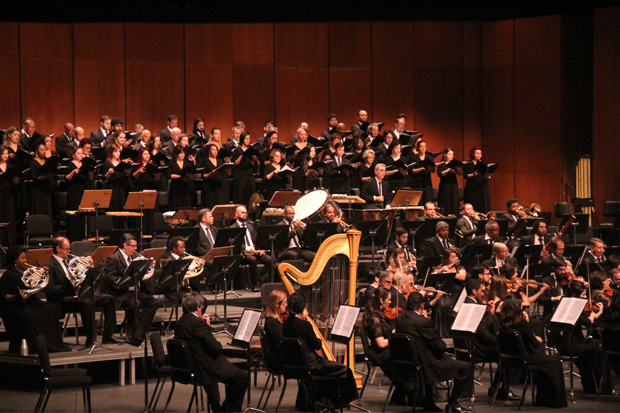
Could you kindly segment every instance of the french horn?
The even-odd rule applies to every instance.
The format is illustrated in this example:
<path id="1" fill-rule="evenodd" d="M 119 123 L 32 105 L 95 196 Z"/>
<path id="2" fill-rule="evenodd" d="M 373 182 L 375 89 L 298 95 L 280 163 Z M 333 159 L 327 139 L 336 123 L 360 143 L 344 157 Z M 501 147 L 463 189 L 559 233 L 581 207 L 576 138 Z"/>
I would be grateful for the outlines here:
<path id="1" fill-rule="evenodd" d="M 144 280 L 148 280 L 150 278 L 154 275 L 154 271 L 155 269 L 153 265 L 151 265 L 146 273 L 142 279 L 144 282 Z M 133 258 L 134 261 L 139 260 L 152 260 L 149 258 L 147 258 L 139 254 Z"/>
<path id="2" fill-rule="evenodd" d="M 19 290 L 24 300 L 44 289 L 48 285 L 49 281 L 49 275 L 47 271 L 40 267 L 31 266 L 27 269 L 24 272 L 21 279 L 26 289 L 21 289 Z"/>
<path id="3" fill-rule="evenodd" d="M 190 265 L 184 277 L 184 280 L 198 276 L 204 270 L 204 265 L 201 259 L 192 255 L 185 253 L 184 260 L 191 260 L 193 261 Z"/>
<path id="4" fill-rule="evenodd" d="M 73 256 L 68 263 L 68 278 L 71 283 L 76 290 L 77 291 L 80 286 L 86 278 L 89 269 L 93 266 L 91 260 L 85 257 Z"/>

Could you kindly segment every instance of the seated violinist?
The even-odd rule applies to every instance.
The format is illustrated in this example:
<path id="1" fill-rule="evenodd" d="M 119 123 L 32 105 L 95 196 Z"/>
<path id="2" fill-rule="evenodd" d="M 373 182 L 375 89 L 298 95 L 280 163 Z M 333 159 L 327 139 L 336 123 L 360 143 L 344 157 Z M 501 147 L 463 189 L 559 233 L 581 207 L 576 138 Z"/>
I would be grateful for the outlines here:
<path id="1" fill-rule="evenodd" d="M 607 259 L 604 254 L 605 252 L 605 246 L 604 241 L 598 238 L 591 238 L 589 245 L 589 252 L 590 253 L 586 254 L 585 261 L 591 264 L 597 264 L 602 270 L 602 265 Z"/>
<path id="2" fill-rule="evenodd" d="M 567 268 L 565 262 L 557 257 L 552 264 L 553 273 L 542 280 L 543 283 L 550 287 L 539 297 L 539 302 L 543 307 L 543 320 L 547 321 L 550 319 L 558 305 L 561 298 L 567 293 L 568 281 L 566 277 L 566 272 Z"/>
<path id="3" fill-rule="evenodd" d="M 517 269 L 508 263 L 500 270 L 500 275 L 506 279 L 508 290 L 508 292 L 516 296 L 520 296 L 525 308 L 537 300 L 549 287 L 549 285 L 545 283 L 538 283 L 532 280 L 527 281 L 518 277 Z"/>
<path id="4" fill-rule="evenodd" d="M 390 288 L 391 300 L 390 308 L 385 313 L 386 317 L 393 320 L 395 318 L 406 309 L 406 301 L 408 296 L 411 291 L 411 287 L 409 277 L 401 271 L 394 272 L 392 287 Z"/>
<path id="5" fill-rule="evenodd" d="M 488 260 L 483 261 L 483 265 L 491 269 L 491 271 L 498 273 L 501 269 L 506 263 L 510 263 L 515 268 L 519 267 L 516 259 L 512 257 L 509 257 L 509 250 L 505 243 L 497 242 L 493 244 L 492 251 L 492 257 Z"/>
<path id="6" fill-rule="evenodd" d="M 463 282 L 467 277 L 467 273 L 464 267 L 459 265 L 460 261 L 459 255 L 456 251 L 445 249 L 442 254 L 442 263 L 433 269 L 433 273 L 437 274 L 444 273 L 456 273 L 455 280 Z"/>
<path id="7" fill-rule="evenodd" d="M 487 310 L 476 331 L 473 341 L 474 358 L 496 361 L 499 359 L 499 350 L 496 335 L 499 328 L 499 323 L 494 313 L 495 305 L 487 306 Z M 476 278 L 468 279 L 465 285 L 467 297 L 465 299 L 464 303 L 473 303 L 482 304 L 486 303 L 486 289 L 480 280 Z"/>
<path id="8" fill-rule="evenodd" d="M 604 306 L 606 308 L 610 306 L 614 293 L 616 294 L 613 289 L 610 288 L 610 279 L 603 273 L 598 271 L 591 274 L 590 279 L 590 286 L 591 290 L 592 298 L 596 303 L 602 303 Z M 578 284 L 582 283 L 575 283 Z"/>

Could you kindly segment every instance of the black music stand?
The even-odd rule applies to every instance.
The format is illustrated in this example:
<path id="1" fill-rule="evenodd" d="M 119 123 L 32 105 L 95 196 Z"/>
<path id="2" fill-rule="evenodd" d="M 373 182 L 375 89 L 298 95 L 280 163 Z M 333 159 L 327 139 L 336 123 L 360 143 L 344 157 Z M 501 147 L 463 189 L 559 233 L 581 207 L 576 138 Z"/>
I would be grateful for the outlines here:
<path id="1" fill-rule="evenodd" d="M 117 288 L 121 289 L 128 288 L 133 284 L 136 303 L 135 301 L 136 306 L 134 312 L 134 329 L 138 324 L 138 284 L 142 280 L 154 261 L 150 259 L 145 260 L 133 260 L 126 269 L 124 273 L 118 281 L 117 284 Z"/>
<path id="2" fill-rule="evenodd" d="M 219 230 L 216 238 L 214 247 L 233 246 L 233 254 L 239 254 L 241 250 L 246 232 L 246 228 L 238 228 L 223 228 Z"/>
<path id="3" fill-rule="evenodd" d="M 232 337 L 232 334 L 228 331 L 227 314 L 227 296 L 226 292 L 227 286 L 226 286 L 229 273 L 237 273 L 242 257 L 238 255 L 233 255 L 231 256 L 220 256 L 215 258 L 206 279 L 207 284 L 219 284 L 223 283 L 224 309 L 224 330 L 215 334 L 224 333 Z"/>
<path id="4" fill-rule="evenodd" d="M 96 239 L 95 243 L 98 244 L 99 243 L 98 224 L 98 219 L 99 209 L 108 209 L 112 195 L 112 190 L 105 189 L 107 190 L 85 190 L 82 196 L 78 211 L 82 210 L 85 211 L 94 210 L 96 219 L 95 221 Z"/>
<path id="5" fill-rule="evenodd" d="M 519 266 L 523 267 L 528 258 L 530 262 L 537 262 L 544 247 L 543 245 L 531 245 L 527 246 L 519 246 L 514 253 L 513 256 L 518 262 Z"/>
<path id="6" fill-rule="evenodd" d="M 585 234 L 589 227 L 589 214 L 574 213 L 576 214 L 563 214 L 561 222 L 559 226 L 561 228 L 565 227 L 564 226 L 571 217 L 575 217 L 571 224 L 573 236 L 572 243 L 571 245 L 577 245 L 577 234 Z"/>
<path id="7" fill-rule="evenodd" d="M 175 227 L 177 228 L 172 228 L 169 232 L 168 240 L 179 236 L 183 238 L 185 242 L 186 252 L 193 253 L 197 249 L 199 240 L 199 233 L 200 227 Z"/>
<path id="8" fill-rule="evenodd" d="M 539 280 L 545 276 L 548 275 L 549 271 L 551 268 L 551 264 L 534 263 L 529 265 L 530 279 L 535 278 L 533 279 Z"/>
<path id="9" fill-rule="evenodd" d="M 418 277 L 428 273 L 434 268 L 441 264 L 443 258 L 439 257 L 428 256 L 423 258 L 423 259 L 419 261 L 418 270 L 419 268 Z M 420 283 L 424 283 L 423 278 Z"/>
<path id="10" fill-rule="evenodd" d="M 461 264 L 467 268 L 471 268 L 490 258 L 492 254 L 492 244 L 478 245 L 474 246 L 470 244 L 463 250 L 461 260 Z"/>
<path id="11" fill-rule="evenodd" d="M 157 197 L 157 191 L 149 191 L 145 192 L 129 192 L 124 208 L 125 210 L 140 209 L 140 250 L 143 250 L 143 224 L 144 210 L 152 210 L 155 208 Z"/>
<path id="12" fill-rule="evenodd" d="M 176 299 L 175 308 L 175 324 L 178 320 L 178 301 L 180 286 L 189 268 L 193 262 L 193 260 L 187 259 L 188 260 L 182 259 L 178 260 L 171 260 L 166 263 L 162 269 L 159 277 L 155 282 L 156 287 L 169 287 L 174 281 L 176 290 L 175 301 Z"/>
<path id="13" fill-rule="evenodd" d="M 302 242 L 306 249 L 317 250 L 325 239 L 337 233 L 339 224 L 337 223 L 317 222 L 313 223 L 308 223 L 304 231 Z"/>
<path id="14" fill-rule="evenodd" d="M 563 256 L 566 260 L 570 261 L 575 269 L 581 257 L 585 253 L 587 253 L 585 245 L 566 245 L 564 251 Z"/>
<path id="15" fill-rule="evenodd" d="M 381 245 L 386 244 L 386 221 L 382 220 L 376 220 L 372 221 L 361 221 L 359 224 L 362 234 L 360 242 L 360 246 L 371 246 L 372 258 L 372 266 L 376 265 L 375 264 L 375 238 L 377 238 Z"/>
<path id="16" fill-rule="evenodd" d="M 425 221 L 422 220 L 418 221 L 406 221 L 402 222 L 402 226 L 408 230 L 409 234 L 409 239 L 411 243 L 413 253 L 417 256 L 416 247 L 415 249 L 416 242 L 415 237 L 416 239 L 417 234 L 423 226 Z"/>
<path id="17" fill-rule="evenodd" d="M 523 221 L 527 221 L 526 222 L 525 230 L 526 228 L 528 235 L 531 235 L 533 228 L 534 223 L 537 221 L 541 221 L 544 220 L 540 217 L 529 217 L 529 218 L 522 219 L 524 218 L 518 218 L 515 228 L 519 228 L 519 227 Z"/>
<path id="18" fill-rule="evenodd" d="M 286 248 L 288 239 L 289 226 L 285 225 L 272 225 L 270 226 L 261 226 L 257 236 L 256 249 L 262 250 L 266 250 L 269 248 L 271 258 L 270 281 L 272 284 L 274 281 L 274 268 L 276 261 L 276 250 L 282 250 Z"/>

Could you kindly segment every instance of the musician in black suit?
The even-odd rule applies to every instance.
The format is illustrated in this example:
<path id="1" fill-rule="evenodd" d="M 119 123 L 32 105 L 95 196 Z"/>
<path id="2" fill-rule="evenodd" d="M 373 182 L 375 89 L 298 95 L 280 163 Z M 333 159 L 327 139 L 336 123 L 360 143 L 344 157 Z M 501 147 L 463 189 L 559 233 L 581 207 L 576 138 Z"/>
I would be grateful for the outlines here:
<path id="1" fill-rule="evenodd" d="M 474 210 L 472 204 L 465 204 L 463 210 L 462 217 L 457 220 L 456 225 L 456 229 L 460 231 L 462 235 L 461 242 L 461 248 L 465 246 L 475 238 L 475 234 L 477 230 L 478 219 L 476 219 L 476 215 L 474 214 Z"/>
<path id="2" fill-rule="evenodd" d="M 605 250 L 605 245 L 603 240 L 598 238 L 591 238 L 589 245 L 589 251 L 584 258 L 587 263 L 593 264 L 597 264 L 602 265 L 607 259 L 604 254 Z"/>
<path id="3" fill-rule="evenodd" d="M 366 208 L 388 208 L 393 196 L 390 190 L 389 183 L 384 180 L 386 172 L 386 168 L 385 164 L 380 163 L 375 166 L 375 178 L 363 182 L 361 196 L 366 202 Z"/>
<path id="4" fill-rule="evenodd" d="M 498 273 L 504 265 L 509 264 L 514 268 L 518 268 L 518 263 L 516 259 L 508 256 L 510 252 L 508 248 L 505 244 L 500 242 L 495 242 L 492 247 L 492 257 L 482 263 L 485 267 L 494 269 L 494 272 Z"/>
<path id="5" fill-rule="evenodd" d="M 222 147 L 230 151 L 233 151 L 242 144 L 241 139 L 241 135 L 243 132 L 243 127 L 239 126 L 236 126 L 232 128 L 232 136 L 228 138 L 227 144 L 226 142 Z"/>
<path id="6" fill-rule="evenodd" d="M 218 230 L 213 224 L 214 222 L 214 218 L 210 209 L 203 209 L 199 211 L 198 218 L 199 237 L 198 246 L 196 250 L 196 254 L 203 256 L 209 252 L 214 246 L 217 238 Z"/>
<path id="7" fill-rule="evenodd" d="M 160 258 L 159 263 L 160 268 L 164 268 L 169 261 L 186 259 L 187 254 L 183 237 L 177 236 L 169 239 L 167 250 Z M 178 302 L 180 303 L 186 294 L 192 291 L 200 291 L 200 280 L 202 275 L 202 271 L 195 276 L 182 281 L 178 291 L 178 298 L 176 284 L 167 290 L 166 295 L 171 301 L 174 301 L 176 296 Z M 200 259 L 204 268 L 205 263 L 204 260 Z"/>
<path id="8" fill-rule="evenodd" d="M 439 221 L 436 225 L 436 236 L 433 237 L 426 240 L 422 246 L 422 251 L 425 257 L 441 257 L 445 250 L 454 250 L 458 251 L 453 240 L 449 239 L 449 224 L 443 221 Z"/>
<path id="9" fill-rule="evenodd" d="M 36 151 L 36 145 L 39 140 L 43 141 L 43 136 L 34 130 L 36 126 L 33 118 L 27 117 L 22 121 L 23 127 L 20 134 L 20 143 L 24 149 L 28 148 L 31 150 Z"/>
<path id="10" fill-rule="evenodd" d="M 520 245 L 528 246 L 529 245 L 541 245 L 545 246 L 551 239 L 551 235 L 547 234 L 547 223 L 542 220 L 537 220 L 533 225 L 534 234 L 525 236 L 522 236 Z"/>
<path id="11" fill-rule="evenodd" d="M 423 307 L 424 297 L 415 291 L 408 296 L 407 311 L 397 318 L 395 324 L 396 333 L 408 334 L 412 336 L 417 352 L 418 360 L 421 365 L 425 382 L 423 405 L 426 411 L 442 411 L 435 404 L 433 400 L 433 390 L 435 383 L 453 379 L 453 386 L 446 411 L 472 411 L 458 404 L 458 399 L 465 391 L 468 383 L 472 378 L 473 371 L 469 362 L 453 360 L 446 352 L 446 344 L 437 331 L 431 319 L 427 318 Z"/>
<path id="12" fill-rule="evenodd" d="M 368 116 L 368 112 L 362 109 L 358 111 L 358 123 L 354 125 L 351 126 L 351 130 L 354 138 L 361 137 L 365 134 L 366 131 L 362 129 L 364 122 L 367 122 Z"/>
<path id="13" fill-rule="evenodd" d="M 98 130 L 91 132 L 90 136 L 91 142 L 94 147 L 100 147 L 104 146 L 105 139 L 111 134 L 111 120 L 110 116 L 105 115 L 100 118 L 100 127 Z"/>
<path id="14" fill-rule="evenodd" d="M 272 264 L 271 260 L 271 256 L 267 254 L 265 250 L 256 250 L 255 245 L 257 234 L 253 225 L 247 221 L 247 208 L 240 206 L 235 209 L 235 223 L 229 228 L 245 228 L 246 232 L 244 237 L 243 250 L 245 254 L 241 263 L 248 266 L 253 285 L 256 292 L 260 291 L 260 287 L 266 280 Z M 258 274 L 258 261 L 264 264 L 259 276 Z"/>
<path id="15" fill-rule="evenodd" d="M 226 359 L 221 345 L 213 335 L 213 329 L 210 325 L 209 315 L 204 312 L 206 308 L 203 297 L 198 292 L 191 292 L 184 297 L 183 304 L 183 314 L 176 323 L 175 330 L 175 338 L 186 342 L 189 347 L 194 364 L 197 368 L 198 382 L 203 385 L 207 393 L 210 406 L 212 411 L 217 412 L 221 411 L 236 412 L 242 411 L 242 403 L 249 384 L 247 373 L 232 364 Z M 226 400 L 220 406 L 220 398 L 218 383 L 224 383 L 226 387 Z"/>
<path id="16" fill-rule="evenodd" d="M 429 202 L 424 203 L 423 215 L 422 215 L 415 220 L 418 221 L 424 221 L 428 219 L 438 218 L 436 211 L 436 206 L 434 202 Z"/>
<path id="17" fill-rule="evenodd" d="M 485 228 L 486 234 L 477 236 L 468 244 L 474 246 L 487 245 L 491 245 L 497 242 L 502 242 L 503 239 L 499 237 L 499 233 L 500 229 L 499 224 L 494 220 L 490 220 L 485 224 Z"/>
<path id="18" fill-rule="evenodd" d="M 328 126 L 327 130 L 322 131 L 320 136 L 326 140 L 330 139 L 332 134 L 338 131 L 337 130 L 338 119 L 336 114 L 330 113 L 327 118 Z"/>
<path id="19" fill-rule="evenodd" d="M 72 147 L 76 145 L 77 143 L 75 139 L 75 129 L 74 125 L 70 123 L 66 123 L 64 126 L 64 133 L 61 135 L 55 138 L 55 143 L 56 151 L 61 158 L 69 158 Z"/>
<path id="20" fill-rule="evenodd" d="M 516 226 L 517 220 L 520 218 L 524 219 L 528 217 L 523 210 L 522 211 L 518 201 L 516 198 L 509 198 L 506 203 L 507 211 L 502 214 L 499 218 L 501 219 L 505 219 L 509 221 L 508 228 L 508 233 L 513 232 Z"/>
<path id="21" fill-rule="evenodd" d="M 487 311 L 483 317 L 475 333 L 473 341 L 473 356 L 480 359 L 498 361 L 499 357 L 499 349 L 496 334 L 499 329 L 499 323 L 493 313 Z M 479 278 L 472 278 L 466 281 L 465 286 L 467 296 L 463 303 L 486 304 L 486 290 L 485 286 Z"/>
<path id="22" fill-rule="evenodd" d="M 45 290 L 47 301 L 56 305 L 61 319 L 67 311 L 71 313 L 79 312 L 81 316 L 83 325 L 86 332 L 86 347 L 94 344 L 97 338 L 97 325 L 95 321 L 95 306 L 102 307 L 105 319 L 103 339 L 103 343 L 118 343 L 122 342 L 114 337 L 113 333 L 116 328 L 116 310 L 114 297 L 108 294 L 95 294 L 94 300 L 89 298 L 78 298 L 79 289 L 74 286 L 70 280 L 71 275 L 69 269 L 70 242 L 67 238 L 59 237 L 52 242 L 53 256 L 45 265 L 49 268 L 49 282 Z"/>
<path id="23" fill-rule="evenodd" d="M 344 158 L 345 148 L 344 143 L 336 143 L 334 146 L 334 153 L 332 157 L 332 161 L 328 163 L 325 173 L 325 177 L 329 178 L 328 181 L 329 190 L 331 194 L 342 194 L 349 195 L 351 192 L 351 181 L 350 176 L 353 169 L 349 159 Z"/>
<path id="24" fill-rule="evenodd" d="M 568 284 L 563 285 L 562 282 L 566 277 L 566 265 L 564 261 L 556 257 L 552 264 L 553 273 L 542 279 L 542 283 L 550 285 L 538 299 L 539 304 L 543 306 L 543 321 L 549 321 L 558 305 L 561 298 L 567 294 Z"/>
<path id="25" fill-rule="evenodd" d="M 118 287 L 117 285 L 131 261 L 139 256 L 136 252 L 138 245 L 133 235 L 126 233 L 121 236 L 121 243 L 119 247 L 113 254 L 108 257 L 104 266 L 103 279 L 101 287 L 102 291 L 115 297 L 121 301 L 121 306 L 125 309 L 128 322 L 132 325 L 135 319 L 134 314 L 135 309 L 139 312 L 144 309 L 151 308 L 156 308 L 160 305 L 148 289 L 147 283 L 143 282 L 139 283 L 136 303 L 136 293 L 133 285 L 129 287 Z"/>
<path id="26" fill-rule="evenodd" d="M 286 225 L 289 227 L 288 240 L 288 246 L 283 250 L 278 251 L 278 258 L 280 262 L 287 260 L 294 260 L 301 259 L 309 263 L 313 261 L 316 253 L 302 248 L 303 230 L 304 224 L 300 221 L 294 219 L 295 215 L 294 207 L 289 206 L 284 209 L 284 219 L 276 225 Z"/>
<path id="27" fill-rule="evenodd" d="M 415 275 L 417 271 L 416 264 L 416 256 L 411 252 L 408 244 L 408 240 L 409 234 L 407 229 L 403 227 L 397 227 L 395 233 L 395 237 L 394 242 L 388 244 L 387 249 L 387 254 L 388 260 L 392 255 L 393 251 L 398 248 L 402 249 L 404 251 L 406 260 L 409 264 L 409 271 Z"/>
<path id="28" fill-rule="evenodd" d="M 160 137 L 162 144 L 169 141 L 171 138 L 172 131 L 173 129 L 178 127 L 178 118 L 175 114 L 170 114 L 167 119 L 167 127 L 160 132 Z"/>
<path id="29" fill-rule="evenodd" d="M 318 222 L 325 223 L 336 223 L 338 224 L 336 232 L 339 233 L 343 233 L 344 231 L 342 224 L 341 226 L 342 221 L 341 217 L 336 215 L 335 208 L 333 205 L 329 204 L 323 208 L 323 218 Z"/>

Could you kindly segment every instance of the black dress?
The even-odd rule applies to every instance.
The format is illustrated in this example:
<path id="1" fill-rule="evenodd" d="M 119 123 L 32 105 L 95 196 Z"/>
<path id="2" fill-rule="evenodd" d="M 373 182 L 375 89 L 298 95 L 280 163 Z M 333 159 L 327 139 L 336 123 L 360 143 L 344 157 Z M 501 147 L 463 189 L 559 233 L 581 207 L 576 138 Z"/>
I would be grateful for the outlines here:
<path id="1" fill-rule="evenodd" d="M 477 165 L 472 162 L 464 165 L 463 172 L 464 178 L 466 181 L 464 191 L 464 202 L 472 204 L 474 210 L 485 213 L 491 210 L 490 201 L 490 195 L 488 182 L 488 178 L 483 175 L 478 175 L 468 178 L 468 175 L 473 174 L 476 166 Z"/>
<path id="2" fill-rule="evenodd" d="M 266 337 L 269 343 L 269 349 L 270 351 L 268 355 L 270 364 L 280 370 L 281 368 L 280 346 L 283 336 L 283 324 L 275 317 L 269 316 L 265 318 L 264 330 L 266 334 Z"/>
<path id="3" fill-rule="evenodd" d="M 132 180 L 123 172 L 114 171 L 108 178 L 106 184 L 106 188 L 112 190 L 112 194 L 110 202 L 109 211 L 124 211 L 127 195 L 132 186 Z M 106 160 L 103 164 L 101 171 L 104 176 L 110 168 L 114 168 L 114 165 Z M 113 219 L 115 228 L 123 228 L 123 217 L 116 217 Z"/>
<path id="4" fill-rule="evenodd" d="M 537 387 L 536 401 L 536 405 L 556 408 L 567 407 L 566 393 L 562 363 L 558 358 L 545 354 L 545 350 L 544 345 L 537 340 L 528 322 L 522 319 L 511 327 L 520 332 L 525 346 L 527 362 L 537 367 L 535 379 Z"/>
<path id="5" fill-rule="evenodd" d="M 316 178 L 307 178 L 306 173 L 310 170 L 310 166 L 305 159 L 300 165 L 293 176 L 293 189 L 298 190 L 304 192 L 308 190 L 312 190 L 316 189 L 321 188 L 321 183 L 318 174 Z"/>
<path id="6" fill-rule="evenodd" d="M 399 169 L 396 173 L 389 176 L 387 178 L 390 184 L 390 188 L 396 189 L 409 188 L 410 186 L 410 178 L 411 174 L 403 175 Z M 396 162 L 391 155 L 384 158 L 384 163 L 388 168 Z M 401 155 L 400 159 L 406 164 L 410 163 L 407 158 Z"/>
<path id="7" fill-rule="evenodd" d="M 30 176 L 33 182 L 32 183 L 30 193 L 30 214 L 37 215 L 48 215 L 53 223 L 52 193 L 54 182 L 54 178 L 52 177 L 41 180 L 38 179 L 39 176 L 43 176 L 43 174 L 39 172 L 42 166 L 36 159 L 32 159 L 30 163 Z"/>
<path id="8" fill-rule="evenodd" d="M 78 210 L 84 191 L 88 189 L 94 189 L 94 181 L 88 179 L 88 174 L 81 172 L 74 174 L 71 180 L 66 179 L 67 197 L 67 210 L 74 211 Z M 66 220 L 67 226 L 67 235 L 70 240 L 80 240 L 84 238 L 85 234 L 85 223 L 84 216 L 80 214 L 74 215 L 67 214 Z M 78 169 L 76 165 L 72 162 L 69 162 L 65 176 L 70 174 L 74 170 Z"/>
<path id="9" fill-rule="evenodd" d="M 457 176 L 457 172 L 453 170 L 448 171 L 445 175 L 441 173 L 450 168 L 443 162 L 437 166 L 437 174 L 440 178 L 440 183 L 438 189 L 438 206 L 444 208 L 443 215 L 450 215 L 459 216 L 460 212 L 460 205 L 458 185 Z"/>
<path id="10" fill-rule="evenodd" d="M 0 203 L 0 222 L 9 224 L 9 241 L 1 237 L 0 242 L 4 245 L 11 245 L 15 243 L 16 237 L 16 201 L 19 190 L 19 183 L 15 186 L 14 181 L 15 177 L 21 177 L 21 171 L 10 164 L 7 164 L 5 170 L 0 169 L 0 196 L 2 200 Z"/>
<path id="11" fill-rule="evenodd" d="M 249 204 L 250 197 L 256 192 L 256 187 L 254 173 L 255 168 L 252 159 L 249 158 L 243 155 L 244 150 L 240 147 L 238 147 L 233 151 L 232 162 L 235 162 L 241 155 L 242 159 L 233 169 L 234 189 L 234 202 L 238 204 L 247 205 Z"/>
<path id="12" fill-rule="evenodd" d="M 432 179 L 432 172 L 427 169 L 412 175 L 412 180 L 411 185 L 413 189 L 418 189 L 423 191 L 423 194 L 418 205 L 423 206 L 427 202 L 433 202 Z M 422 159 L 420 158 L 419 154 L 413 154 L 412 157 L 411 162 L 421 163 Z M 429 155 L 425 153 L 425 160 L 429 159 Z M 413 169 L 418 169 L 417 164 Z"/>
<path id="13" fill-rule="evenodd" d="M 175 160 L 169 162 L 169 175 L 170 179 L 169 196 L 169 210 L 174 211 L 183 208 L 192 208 L 191 188 L 192 182 L 188 177 L 184 175 L 178 178 L 171 178 L 172 173 L 173 174 L 181 175 L 181 169 Z M 183 169 L 190 166 L 189 161 L 183 160 Z"/>
<path id="14" fill-rule="evenodd" d="M 270 201 L 275 192 L 286 189 L 287 179 L 284 174 L 276 173 L 272 175 L 271 180 L 267 176 L 276 170 L 274 166 L 270 164 L 265 167 L 263 177 L 265 200 Z"/>
<path id="15" fill-rule="evenodd" d="M 216 205 L 230 204 L 230 192 L 228 176 L 222 169 L 206 179 L 203 179 L 201 197 L 202 195 L 202 207 L 211 209 Z M 211 172 L 224 164 L 224 160 L 217 158 L 217 165 L 214 165 L 210 158 L 205 157 L 201 165 L 205 168 L 202 174 L 207 174 Z"/>
<path id="16" fill-rule="evenodd" d="M 392 329 L 382 313 L 374 312 L 369 321 L 369 324 L 365 327 L 368 338 L 370 341 L 370 351 L 379 365 L 386 375 L 390 378 L 392 377 L 392 360 L 391 362 L 389 347 L 380 348 L 376 343 L 376 338 L 382 337 L 389 340 L 391 336 L 391 331 Z"/>

